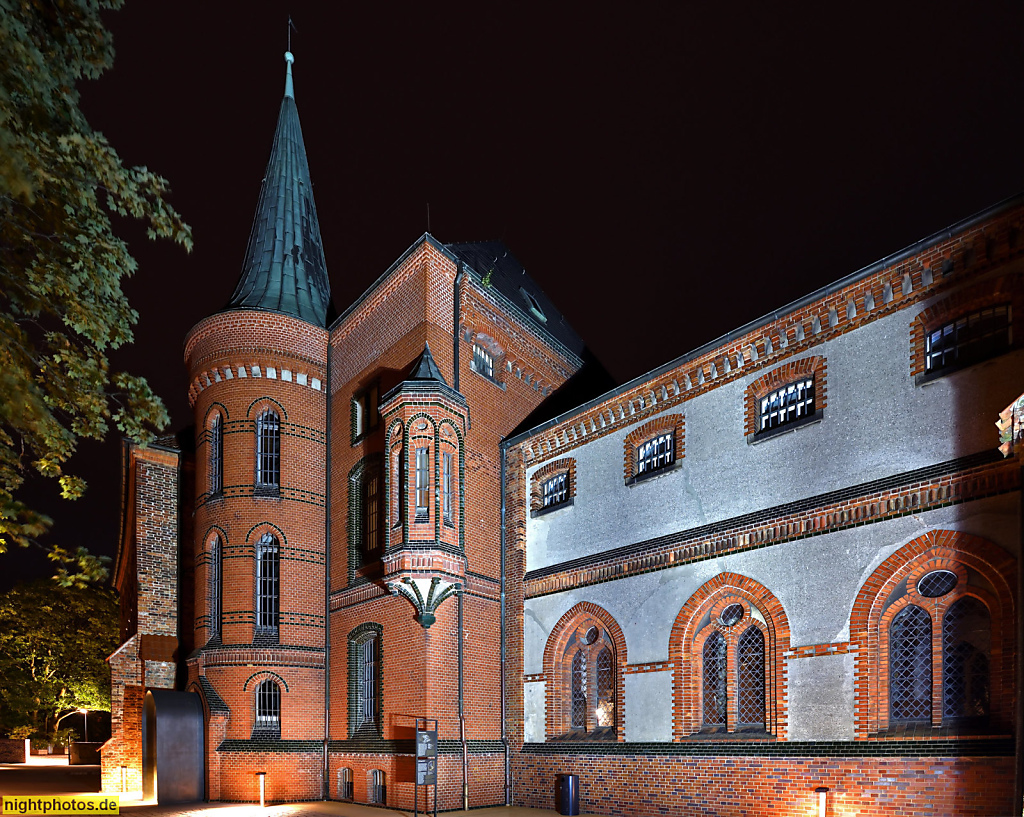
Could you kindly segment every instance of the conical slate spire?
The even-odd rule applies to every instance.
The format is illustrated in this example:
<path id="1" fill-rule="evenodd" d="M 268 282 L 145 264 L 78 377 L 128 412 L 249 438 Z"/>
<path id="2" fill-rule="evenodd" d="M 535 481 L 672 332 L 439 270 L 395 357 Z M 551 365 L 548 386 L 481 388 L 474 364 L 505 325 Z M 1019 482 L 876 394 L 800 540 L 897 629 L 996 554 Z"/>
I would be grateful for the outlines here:
<path id="1" fill-rule="evenodd" d="M 270 158 L 265 175 L 239 282 L 227 308 L 251 308 L 280 312 L 325 327 L 331 300 L 329 283 L 307 159 L 294 97 L 291 67 L 294 57 L 286 52 L 286 84 Z"/>
<path id="2" fill-rule="evenodd" d="M 405 381 L 437 381 L 446 386 L 448 385 L 435 362 L 429 347 L 429 343 L 426 343 L 423 351 L 410 368 L 410 372 Z"/>

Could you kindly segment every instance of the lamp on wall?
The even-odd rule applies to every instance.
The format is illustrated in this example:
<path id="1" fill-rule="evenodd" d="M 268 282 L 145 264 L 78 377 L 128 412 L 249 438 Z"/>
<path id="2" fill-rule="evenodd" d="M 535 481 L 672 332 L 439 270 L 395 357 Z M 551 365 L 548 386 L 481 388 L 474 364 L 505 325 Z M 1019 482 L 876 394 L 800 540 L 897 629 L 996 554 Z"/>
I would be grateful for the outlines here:
<path id="1" fill-rule="evenodd" d="M 259 780 L 259 789 L 260 807 L 265 809 L 265 785 L 266 771 L 255 772 Z"/>
<path id="2" fill-rule="evenodd" d="M 826 817 L 827 798 L 828 788 L 822 786 L 815 789 L 817 796 L 818 804 L 817 817 Z"/>

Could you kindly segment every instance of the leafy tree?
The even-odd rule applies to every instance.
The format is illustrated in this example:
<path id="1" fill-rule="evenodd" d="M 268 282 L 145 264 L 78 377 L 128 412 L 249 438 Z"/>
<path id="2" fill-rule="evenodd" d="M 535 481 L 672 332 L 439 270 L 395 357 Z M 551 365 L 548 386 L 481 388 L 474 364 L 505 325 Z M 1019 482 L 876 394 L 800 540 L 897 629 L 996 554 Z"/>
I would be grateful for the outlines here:
<path id="1" fill-rule="evenodd" d="M 30 727 L 35 734 L 43 736 L 51 732 L 59 715 L 76 708 L 104 711 L 110 710 L 110 674 L 105 659 L 119 644 L 119 623 L 117 603 L 112 591 L 97 587 L 64 587 L 47 580 L 17 586 L 0 596 L 0 734 Z"/>
<path id="2" fill-rule="evenodd" d="M 66 585 L 104 576 L 103 562 L 82 549 L 74 552 L 38 541 L 52 521 L 15 497 L 30 469 L 58 481 L 63 498 L 78 498 L 85 489 L 84 481 L 63 469 L 81 438 L 103 439 L 111 422 L 124 434 L 145 442 L 170 420 L 162 403 L 141 377 L 109 370 L 108 352 L 130 342 L 138 317 L 121 290 L 121 280 L 138 266 L 111 226 L 111 212 L 144 220 L 150 238 L 167 237 L 191 250 L 191 230 L 166 200 L 168 182 L 143 167 L 126 168 L 103 135 L 91 129 L 79 108 L 78 80 L 96 78 L 113 63 L 113 47 L 99 15 L 122 5 L 121 0 L 0 0 L 0 554 L 12 545 L 44 547 L 59 566 L 57 578 Z"/>

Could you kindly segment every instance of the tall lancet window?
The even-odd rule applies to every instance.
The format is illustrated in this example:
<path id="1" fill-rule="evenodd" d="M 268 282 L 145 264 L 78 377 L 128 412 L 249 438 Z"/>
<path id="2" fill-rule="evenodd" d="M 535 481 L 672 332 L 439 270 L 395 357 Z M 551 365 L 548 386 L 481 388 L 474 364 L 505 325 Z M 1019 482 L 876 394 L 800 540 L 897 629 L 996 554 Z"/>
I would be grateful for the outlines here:
<path id="1" fill-rule="evenodd" d="M 280 421 L 278 415 L 272 410 L 268 409 L 261 414 L 257 420 L 256 429 L 257 444 L 256 471 L 256 488 L 258 492 L 275 492 L 279 489 L 280 481 Z"/>
<path id="2" fill-rule="evenodd" d="M 209 624 L 211 638 L 220 634 L 221 628 L 222 547 L 220 535 L 215 533 L 210 542 L 209 555 L 209 585 L 208 589 L 209 607 Z"/>
<path id="3" fill-rule="evenodd" d="M 222 417 L 218 411 L 212 416 L 209 432 L 209 491 L 212 496 L 218 496 L 222 494 L 223 488 L 223 446 Z"/>
<path id="4" fill-rule="evenodd" d="M 263 535 L 257 546 L 256 561 L 256 617 L 257 633 L 265 635 L 277 635 L 279 623 L 279 546 L 276 538 L 270 533 Z"/>

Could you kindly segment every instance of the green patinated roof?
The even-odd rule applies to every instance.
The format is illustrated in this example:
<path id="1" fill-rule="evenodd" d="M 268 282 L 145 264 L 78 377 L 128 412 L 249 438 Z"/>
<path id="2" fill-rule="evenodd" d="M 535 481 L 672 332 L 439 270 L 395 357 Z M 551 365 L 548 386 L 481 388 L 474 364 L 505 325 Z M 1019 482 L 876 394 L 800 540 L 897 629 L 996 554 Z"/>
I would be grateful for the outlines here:
<path id="1" fill-rule="evenodd" d="M 286 54 L 287 72 L 285 95 L 282 102 L 271 154 L 266 171 L 239 282 L 226 308 L 248 308 L 280 312 L 322 327 L 327 325 L 331 304 L 330 288 L 305 148 L 292 88 L 291 54 Z"/>

